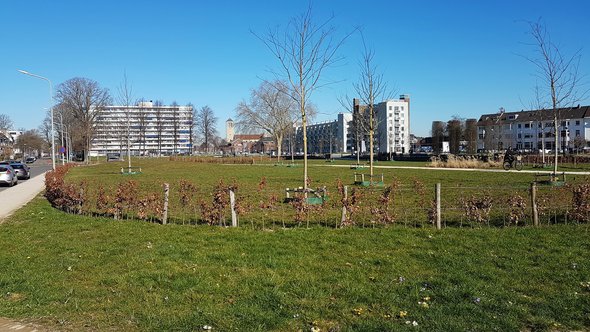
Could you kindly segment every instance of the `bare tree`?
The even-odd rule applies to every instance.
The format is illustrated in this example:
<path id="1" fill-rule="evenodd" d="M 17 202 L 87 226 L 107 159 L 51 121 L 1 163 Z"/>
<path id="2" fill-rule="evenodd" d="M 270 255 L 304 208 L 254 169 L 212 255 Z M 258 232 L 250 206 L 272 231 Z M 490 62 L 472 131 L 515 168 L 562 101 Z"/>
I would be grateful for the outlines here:
<path id="1" fill-rule="evenodd" d="M 465 122 L 465 126 L 464 137 L 467 143 L 467 153 L 470 154 L 475 154 L 477 151 L 477 120 L 475 119 L 467 119 Z"/>
<path id="2" fill-rule="evenodd" d="M 303 138 L 304 158 L 304 176 L 303 180 L 304 190 L 307 191 L 308 173 L 307 146 L 307 105 L 314 91 L 329 83 L 320 80 L 324 71 L 342 59 L 336 53 L 350 34 L 342 38 L 335 38 L 336 29 L 331 24 L 333 16 L 318 24 L 314 21 L 312 15 L 312 9 L 310 4 L 306 12 L 292 19 L 283 31 L 270 29 L 265 35 L 255 34 L 267 47 L 280 63 L 280 70 L 274 73 L 278 80 L 285 79 L 289 85 L 289 89 L 283 92 L 293 99 L 297 103 L 300 113 Z"/>
<path id="3" fill-rule="evenodd" d="M 194 145 L 195 139 L 194 141 L 195 125 L 196 125 L 195 120 L 195 108 L 193 104 L 189 102 L 189 103 L 185 106 L 191 110 L 190 118 L 188 119 L 189 129 L 189 140 L 190 152 L 191 156 L 194 151 Z"/>
<path id="4" fill-rule="evenodd" d="M 124 72 L 123 79 L 117 90 L 118 95 L 117 98 L 118 103 L 122 106 L 125 106 L 124 112 L 126 124 L 126 141 L 127 151 L 128 167 L 128 171 L 131 172 L 131 137 L 130 124 L 132 115 L 132 111 L 130 107 L 136 103 L 133 96 L 133 87 L 128 81 L 127 77 L 126 72 Z"/>
<path id="5" fill-rule="evenodd" d="M 545 26 L 539 21 L 536 22 L 529 22 L 530 31 L 533 41 L 532 45 L 535 49 L 535 55 L 531 57 L 526 57 L 536 68 L 536 74 L 542 85 L 541 89 L 542 93 L 549 101 L 548 103 L 553 115 L 554 155 L 554 163 L 553 176 L 557 176 L 560 131 L 559 129 L 560 109 L 573 108 L 576 103 L 584 98 L 588 91 L 580 91 L 582 85 L 581 78 L 579 74 L 579 65 L 581 57 L 580 49 L 571 56 L 564 56 L 556 44 L 552 42 L 550 35 Z"/>
<path id="6" fill-rule="evenodd" d="M 23 157 L 29 151 L 41 151 L 44 145 L 44 140 L 40 133 L 35 129 L 31 130 L 22 131 L 24 132 L 20 135 L 19 135 L 16 141 L 15 146 L 17 148 L 23 153 Z"/>
<path id="7" fill-rule="evenodd" d="M 171 105 L 172 107 L 172 121 L 173 143 L 173 155 L 177 155 L 178 136 L 180 124 L 179 111 L 179 106 L 177 102 L 173 101 Z"/>
<path id="8" fill-rule="evenodd" d="M 51 112 L 47 109 L 46 114 L 46 115 L 38 129 L 39 132 L 42 138 L 45 140 L 46 146 L 50 146 L 51 144 Z"/>
<path id="9" fill-rule="evenodd" d="M 444 122 L 440 121 L 433 121 L 432 124 L 431 132 L 432 140 L 432 145 L 433 153 L 435 154 L 439 154 L 443 152 L 442 147 L 444 139 L 444 134 L 446 130 L 446 127 Z"/>
<path id="10" fill-rule="evenodd" d="M 91 148 L 91 143 L 94 133 L 94 125 L 97 117 L 101 110 L 111 102 L 111 98 L 108 89 L 101 88 L 97 82 L 86 78 L 81 78 L 77 77 L 66 81 L 58 86 L 56 93 L 56 99 L 61 103 L 70 111 L 80 127 L 83 133 L 85 157 L 87 163 L 89 162 L 88 155 Z"/>
<path id="11" fill-rule="evenodd" d="M 13 127 L 13 123 L 9 116 L 5 114 L 0 114 L 0 130 L 8 130 L 12 128 Z"/>
<path id="12" fill-rule="evenodd" d="M 281 156 L 283 140 L 296 121 L 298 112 L 294 101 L 281 91 L 286 90 L 286 82 L 274 82 L 271 84 L 267 82 L 263 82 L 256 90 L 252 90 L 249 103 L 241 102 L 236 109 L 238 117 L 238 125 L 247 130 L 252 129 L 260 129 L 265 131 L 274 138 L 277 149 L 277 160 L 280 160 Z"/>
<path id="13" fill-rule="evenodd" d="M 453 116 L 453 118 L 447 122 L 447 131 L 449 139 L 449 145 L 450 153 L 457 155 L 460 151 L 460 143 L 463 136 L 463 120 L 457 116 Z"/>
<path id="14" fill-rule="evenodd" d="M 162 136 L 164 129 L 164 120 L 163 103 L 161 100 L 157 100 L 154 102 L 155 112 L 155 118 L 156 124 L 155 124 L 157 135 L 158 156 L 161 156 L 162 146 Z"/>
<path id="15" fill-rule="evenodd" d="M 141 152 L 140 155 L 145 156 L 146 154 L 146 134 L 148 122 L 148 115 L 147 111 L 145 107 L 145 98 L 138 99 L 138 112 L 137 116 L 139 129 L 139 140 Z"/>
<path id="16" fill-rule="evenodd" d="M 204 106 L 196 112 L 195 117 L 196 129 L 199 135 L 202 137 L 205 148 L 208 153 L 209 149 L 209 145 L 214 142 L 214 140 L 216 133 L 216 123 L 218 119 L 214 114 L 212 109 L 208 106 Z"/>
<path id="17" fill-rule="evenodd" d="M 353 86 L 362 103 L 366 105 L 368 114 L 369 151 L 370 169 L 370 175 L 373 176 L 374 147 L 375 135 L 375 130 L 377 126 L 377 121 L 375 113 L 375 107 L 376 101 L 382 100 L 388 98 L 388 90 L 386 82 L 383 79 L 383 74 L 378 72 L 378 68 L 374 63 L 374 50 L 368 49 L 363 38 L 363 51 L 362 60 L 359 64 L 360 70 L 360 75 L 359 79 Z"/>

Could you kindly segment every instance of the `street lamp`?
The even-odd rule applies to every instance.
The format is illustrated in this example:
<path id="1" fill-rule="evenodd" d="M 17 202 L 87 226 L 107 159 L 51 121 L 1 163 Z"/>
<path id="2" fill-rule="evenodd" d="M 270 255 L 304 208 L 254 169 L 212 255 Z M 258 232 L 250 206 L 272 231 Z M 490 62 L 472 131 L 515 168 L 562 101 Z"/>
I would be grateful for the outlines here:
<path id="1" fill-rule="evenodd" d="M 54 135 L 54 123 L 52 101 L 52 84 L 50 80 L 48 78 L 34 74 L 31 73 L 27 71 L 21 70 L 19 68 L 18 72 L 27 75 L 47 81 L 49 84 L 49 105 L 51 113 L 51 149 L 52 165 L 52 169 L 55 170 L 55 151 L 54 140 L 55 142 Z"/>

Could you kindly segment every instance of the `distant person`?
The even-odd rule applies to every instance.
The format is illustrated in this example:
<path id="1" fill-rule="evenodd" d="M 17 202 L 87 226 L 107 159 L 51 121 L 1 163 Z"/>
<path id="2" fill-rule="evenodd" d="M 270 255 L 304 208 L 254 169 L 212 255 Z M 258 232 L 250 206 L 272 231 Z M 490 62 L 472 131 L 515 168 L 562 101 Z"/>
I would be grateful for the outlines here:
<path id="1" fill-rule="evenodd" d="M 514 160 L 514 152 L 512 148 L 510 146 L 506 151 L 504 157 L 504 161 L 507 162 L 512 163 Z"/>

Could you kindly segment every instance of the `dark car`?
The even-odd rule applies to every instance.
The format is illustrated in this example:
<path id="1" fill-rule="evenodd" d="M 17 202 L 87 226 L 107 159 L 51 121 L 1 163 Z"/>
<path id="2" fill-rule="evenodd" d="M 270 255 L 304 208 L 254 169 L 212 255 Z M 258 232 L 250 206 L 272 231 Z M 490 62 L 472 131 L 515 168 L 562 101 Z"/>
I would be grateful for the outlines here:
<path id="1" fill-rule="evenodd" d="M 30 169 L 26 164 L 15 162 L 17 163 L 11 163 L 10 165 L 14 170 L 18 179 L 30 179 Z"/>
<path id="2" fill-rule="evenodd" d="M 30 163 L 34 163 L 36 160 L 36 158 L 34 157 L 28 157 L 25 159 L 25 163 L 29 164 Z"/>

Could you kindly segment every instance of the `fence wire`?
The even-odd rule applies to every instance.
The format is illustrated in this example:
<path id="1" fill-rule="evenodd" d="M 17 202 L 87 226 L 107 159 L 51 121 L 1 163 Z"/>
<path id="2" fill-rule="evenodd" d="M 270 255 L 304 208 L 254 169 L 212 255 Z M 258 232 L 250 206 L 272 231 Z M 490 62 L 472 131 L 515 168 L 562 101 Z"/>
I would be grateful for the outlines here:
<path id="1" fill-rule="evenodd" d="M 257 190 L 243 190 L 236 184 L 221 184 L 212 188 L 198 187 L 189 182 L 170 183 L 170 195 L 168 200 L 167 223 L 194 225 L 206 224 L 226 226 L 232 223 L 229 190 L 233 190 L 236 196 L 235 209 L 238 226 L 258 229 L 320 226 L 333 228 L 344 227 L 386 227 L 390 225 L 399 225 L 407 227 L 433 227 L 436 215 L 434 187 L 427 187 L 418 181 L 411 185 L 392 184 L 384 187 L 347 186 L 347 194 L 345 199 L 343 187 L 329 186 L 325 196 L 309 193 L 308 197 L 318 198 L 321 204 L 309 204 L 301 193 L 291 193 L 289 201 L 285 190 L 267 188 L 261 184 Z M 533 221 L 531 187 L 515 186 L 473 187 L 468 186 L 442 185 L 441 196 L 441 219 L 443 227 L 499 227 L 531 225 Z M 116 188 L 105 188 L 83 182 L 68 187 L 66 203 L 53 205 L 73 213 L 111 217 L 121 220 L 137 219 L 153 222 L 162 222 L 164 195 L 163 189 L 121 182 Z M 571 223 L 586 222 L 590 220 L 589 210 L 590 192 L 586 192 L 582 198 L 574 199 L 574 187 L 536 186 L 536 203 L 540 224 Z"/>

